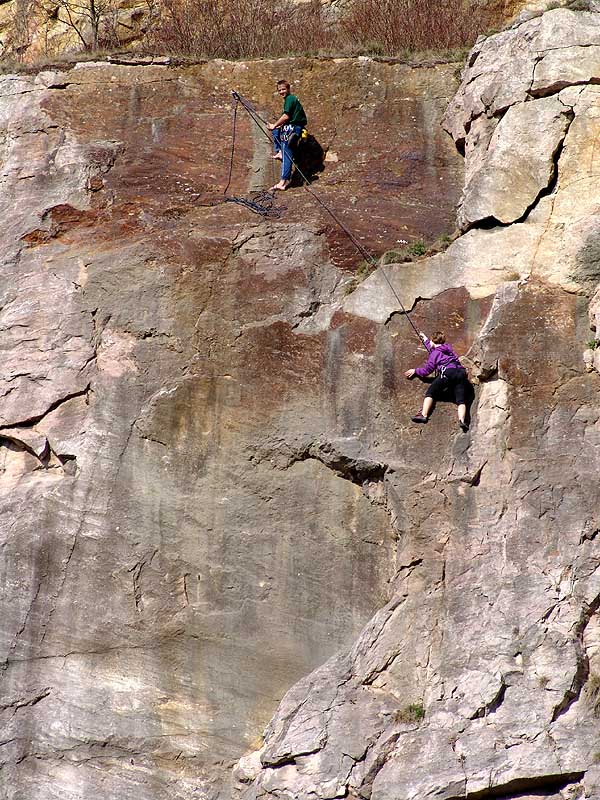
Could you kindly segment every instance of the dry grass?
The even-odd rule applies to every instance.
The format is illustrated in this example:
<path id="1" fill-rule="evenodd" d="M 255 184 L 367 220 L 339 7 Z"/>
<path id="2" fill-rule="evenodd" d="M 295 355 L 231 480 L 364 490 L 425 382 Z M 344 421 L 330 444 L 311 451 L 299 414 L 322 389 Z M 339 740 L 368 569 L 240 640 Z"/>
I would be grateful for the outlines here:
<path id="1" fill-rule="evenodd" d="M 235 59 L 323 53 L 372 54 L 409 57 L 416 52 L 429 54 L 456 52 L 473 44 L 476 38 L 494 22 L 489 12 L 469 0 L 357 0 L 335 23 L 326 17 L 319 0 L 298 4 L 288 0 L 156 0 L 160 20 L 149 33 L 149 45 L 159 51 L 180 55 Z"/>
<path id="2" fill-rule="evenodd" d="M 419 51 L 450 51 L 472 45 L 478 36 L 487 30 L 496 20 L 486 8 L 469 0 L 380 0 L 356 0 L 349 12 L 340 22 L 341 36 L 355 49 L 360 49 L 390 56 Z"/>
<path id="3" fill-rule="evenodd" d="M 398 723 L 409 724 L 419 723 L 425 718 L 425 709 L 421 703 L 415 703 L 407 706 L 402 709 L 397 710 L 394 714 L 394 721 Z"/>
<path id="4" fill-rule="evenodd" d="M 320 0 L 299 3 L 292 0 L 146 0 L 144 39 L 138 46 L 147 52 L 194 59 L 213 58 L 242 59 L 299 55 L 352 55 L 367 54 L 416 60 L 429 59 L 460 60 L 479 35 L 495 23 L 486 7 L 472 0 L 356 0 L 339 16 L 334 18 L 323 10 Z M 5 59 L 32 61 L 25 55 L 35 37 L 40 57 L 57 58 L 57 39 L 52 32 L 58 19 L 71 33 L 70 51 L 94 52 L 119 47 L 117 29 L 120 25 L 116 0 L 21 0 L 10 40 L 4 42 L 3 55 Z"/>
<path id="5" fill-rule="evenodd" d="M 160 0 L 160 20 L 148 36 L 148 44 L 155 49 L 173 54 L 201 57 L 237 59 L 295 54 L 313 54 L 331 42 L 331 33 L 326 23 L 319 0 L 299 5 L 287 0 Z"/>

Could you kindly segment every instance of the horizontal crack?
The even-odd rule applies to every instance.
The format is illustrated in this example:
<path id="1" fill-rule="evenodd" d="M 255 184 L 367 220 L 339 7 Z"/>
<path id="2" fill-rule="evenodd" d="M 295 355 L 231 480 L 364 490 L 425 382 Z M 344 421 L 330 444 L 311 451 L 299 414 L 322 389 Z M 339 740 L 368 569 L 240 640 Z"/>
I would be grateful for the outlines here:
<path id="1" fill-rule="evenodd" d="M 25 420 L 3 425 L 0 425 L 0 431 L 8 431 L 14 428 L 23 428 L 32 427 L 58 408 L 65 403 L 75 398 L 85 396 L 87 398 L 91 390 L 91 385 L 89 382 L 85 388 L 67 395 L 55 401 L 41 414 L 27 418 Z"/>
<path id="2" fill-rule="evenodd" d="M 356 457 L 339 452 L 331 443 L 325 443 L 315 442 L 305 447 L 293 456 L 289 466 L 295 463 L 311 459 L 317 460 L 340 477 L 362 487 L 367 482 L 379 482 L 383 480 L 388 468 L 388 464 L 358 456 Z"/>
<path id="3" fill-rule="evenodd" d="M 30 707 L 35 705 L 50 695 L 50 688 L 48 687 L 28 698 L 19 698 L 19 699 L 9 703 L 0 704 L 0 711 L 6 710 L 10 708 L 14 709 L 16 711 L 21 708 Z"/>
<path id="4" fill-rule="evenodd" d="M 472 792 L 467 791 L 459 796 L 446 798 L 446 800 L 486 800 L 490 798 L 502 798 L 506 800 L 511 796 L 517 797 L 530 792 L 550 791 L 557 793 L 574 783 L 579 782 L 585 775 L 585 771 L 578 771 L 569 773 L 522 777 L 491 787 Z"/>

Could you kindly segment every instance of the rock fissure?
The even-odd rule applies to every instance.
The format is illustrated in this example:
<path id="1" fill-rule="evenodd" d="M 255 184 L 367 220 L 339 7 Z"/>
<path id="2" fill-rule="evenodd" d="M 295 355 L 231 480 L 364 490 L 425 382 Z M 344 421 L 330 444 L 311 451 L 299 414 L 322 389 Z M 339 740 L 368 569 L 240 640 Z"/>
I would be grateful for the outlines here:
<path id="1" fill-rule="evenodd" d="M 473 111 L 471 117 L 466 121 L 464 126 L 465 136 L 455 139 L 455 145 L 462 158 L 466 157 L 466 140 L 473 126 L 473 124 L 484 118 L 488 120 L 492 120 L 498 125 L 504 116 L 511 107 L 512 103 L 508 103 L 507 105 L 501 108 L 493 109 L 485 105 L 482 111 L 477 112 Z M 488 149 L 489 141 L 485 148 Z"/>
<path id="2" fill-rule="evenodd" d="M 439 292 L 427 297 L 419 295 L 415 297 L 409 309 L 405 307 L 404 312 L 400 309 L 396 309 L 390 312 L 387 318 L 382 323 L 384 327 L 390 323 L 394 317 L 399 316 L 406 317 L 406 315 L 416 311 L 420 305 L 434 300 L 444 293 L 445 289 L 443 289 Z M 425 349 L 422 344 L 422 349 Z"/>
<path id="3" fill-rule="evenodd" d="M 550 775 L 528 776 L 513 779 L 505 783 L 501 783 L 489 788 L 473 791 L 468 791 L 468 783 L 464 794 L 446 798 L 449 800 L 486 800 L 490 798 L 502 798 L 502 800 L 509 800 L 520 797 L 527 793 L 534 793 L 545 792 L 555 794 L 566 789 L 571 785 L 579 783 L 585 776 L 585 771 L 574 771 Z"/>
<path id="4" fill-rule="evenodd" d="M 323 440 L 319 438 L 300 443 L 290 443 L 279 440 L 250 449 L 249 459 L 256 464 L 270 462 L 274 469 L 288 469 L 301 462 L 309 460 L 317 461 L 343 479 L 362 487 L 371 483 L 382 483 L 389 472 L 393 472 L 394 468 L 387 463 L 377 459 L 368 453 L 363 453 L 363 448 L 353 439 L 333 441 Z M 356 453 L 349 452 L 354 449 Z"/>
<path id="5" fill-rule="evenodd" d="M 36 589 L 32 598 L 28 606 L 27 611 L 20 626 L 14 636 L 7 654 L 3 662 L 3 669 L 11 662 L 10 654 L 14 652 L 18 645 L 20 637 L 22 636 L 26 629 L 34 607 L 39 597 L 44 582 L 48 579 L 49 573 L 50 562 L 48 553 L 46 551 L 45 556 L 45 563 L 42 569 L 42 573 L 38 579 Z"/>
<path id="6" fill-rule="evenodd" d="M 0 703 L 0 712 L 11 708 L 15 712 L 22 708 L 34 706 L 50 695 L 51 691 L 51 687 L 47 687 L 29 697 L 23 697 L 8 703 Z"/>
<path id="7" fill-rule="evenodd" d="M 536 97 L 532 93 L 532 89 L 535 83 L 535 75 L 538 64 L 543 60 L 543 52 L 539 55 L 534 57 L 531 73 L 531 80 L 529 86 L 526 91 L 526 99 Z"/>
<path id="8" fill-rule="evenodd" d="M 340 477 L 362 487 L 367 483 L 382 482 L 388 469 L 387 464 L 363 457 L 354 457 L 341 452 L 329 443 L 314 442 L 305 449 L 295 454 L 289 466 L 309 459 L 313 459 L 321 463 Z"/>
<path id="9" fill-rule="evenodd" d="M 160 551 L 156 548 L 155 548 L 149 558 L 140 560 L 132 567 L 127 570 L 128 572 L 132 574 L 133 590 L 133 597 L 136 611 L 140 614 L 143 609 L 143 592 L 141 580 L 142 572 L 146 565 L 150 566 L 153 560 Z M 184 574 L 184 591 L 187 597 L 185 578 Z"/>
<path id="10" fill-rule="evenodd" d="M 38 452 L 35 448 L 21 438 L 15 435 L 6 435 L 4 436 L 0 436 L 0 447 L 6 446 L 7 444 L 11 444 L 33 456 L 40 464 L 41 468 L 46 469 L 50 469 L 56 466 L 49 463 L 49 459 L 51 451 L 47 441 L 42 452 Z"/>
<path id="11" fill-rule="evenodd" d="M 61 579 L 57 590 L 51 595 L 50 608 L 46 618 L 42 625 L 42 632 L 39 640 L 40 646 L 44 642 L 59 600 L 67 579 L 67 574 L 70 563 L 78 541 L 79 530 L 76 530 L 73 537 L 72 542 L 66 557 L 61 566 Z"/>
<path id="12" fill-rule="evenodd" d="M 559 178 L 559 164 L 570 126 L 575 118 L 575 114 L 570 106 L 565 106 L 566 110 L 563 115 L 568 121 L 563 135 L 551 155 L 552 163 L 552 170 L 547 184 L 539 190 L 535 197 L 518 218 L 505 222 L 492 215 L 487 216 L 470 223 L 463 230 L 463 234 L 475 230 L 482 230 L 489 231 L 497 229 L 508 229 L 515 225 L 524 224 L 543 199 L 555 193 Z"/>
<path id="13" fill-rule="evenodd" d="M 590 663 L 583 639 L 586 629 L 592 618 L 600 608 L 600 595 L 597 595 L 591 603 L 583 610 L 580 619 L 573 629 L 576 661 L 576 668 L 570 685 L 559 703 L 555 707 L 550 721 L 555 722 L 560 716 L 564 714 L 579 700 L 582 690 L 590 676 Z"/>
<path id="14" fill-rule="evenodd" d="M 9 431 L 15 428 L 30 428 L 36 425 L 63 405 L 76 398 L 85 397 L 87 401 L 92 391 L 91 384 L 88 383 L 85 388 L 68 394 L 51 403 L 45 411 L 40 414 L 30 417 L 8 424 L 0 425 L 0 431 Z M 29 375 L 29 373 L 24 373 L 24 375 Z"/>
<path id="15" fill-rule="evenodd" d="M 507 685 L 502 677 L 500 685 L 495 695 L 487 702 L 482 706 L 476 710 L 470 718 L 471 720 L 487 717 L 495 712 L 503 704 L 507 689 Z"/>
<path id="16" fill-rule="evenodd" d="M 373 783 L 392 755 L 402 735 L 401 731 L 382 730 L 373 743 L 368 743 L 364 752 L 359 759 L 355 759 L 350 771 L 346 780 L 346 791 L 355 786 L 359 787 L 360 796 L 366 800 L 371 799 Z M 370 761 L 368 767 L 364 773 L 358 774 L 361 767 Z"/>
<path id="17" fill-rule="evenodd" d="M 14 664 L 32 663 L 38 661 L 42 662 L 57 659 L 65 660 L 71 658 L 94 656 L 102 656 L 112 654 L 116 652 L 132 650 L 133 651 L 150 651 L 159 650 L 166 645 L 178 638 L 184 636 L 185 632 L 181 629 L 172 631 L 166 636 L 159 640 L 151 642 L 139 644 L 133 644 L 121 643 L 117 645 L 100 649 L 78 650 L 74 650 L 63 653 L 44 654 L 33 657 L 26 657 L 10 658 L 5 659 L 4 666 L 5 669 Z M 204 641 L 205 637 L 195 637 L 200 638 Z M 189 638 L 193 638 L 191 634 Z"/>
<path id="18" fill-rule="evenodd" d="M 600 528 L 596 527 L 593 525 L 583 530 L 580 537 L 579 544 L 581 545 L 585 543 L 585 541 L 594 541 L 600 532 Z"/>

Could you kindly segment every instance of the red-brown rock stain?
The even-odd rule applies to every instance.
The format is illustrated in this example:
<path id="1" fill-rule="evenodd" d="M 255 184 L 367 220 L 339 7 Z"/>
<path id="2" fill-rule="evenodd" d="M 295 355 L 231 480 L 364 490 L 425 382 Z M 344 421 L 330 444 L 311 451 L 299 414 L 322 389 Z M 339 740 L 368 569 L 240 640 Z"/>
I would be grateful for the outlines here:
<path id="1" fill-rule="evenodd" d="M 378 332 L 380 327 L 378 323 L 372 321 L 364 317 L 357 316 L 338 310 L 331 319 L 330 329 L 334 330 L 343 326 L 344 332 L 345 351 L 348 353 L 360 353 L 366 355 L 372 355 L 375 351 Z"/>
<path id="2" fill-rule="evenodd" d="M 272 326 L 249 329 L 242 339 L 240 346 L 244 355 L 245 367 L 245 387 L 251 391 L 250 401 L 271 408 L 297 396 L 301 392 L 310 396 L 318 393 L 324 360 L 324 342 L 327 334 L 323 333 L 316 336 L 297 334 L 287 322 L 275 322 Z"/>
<path id="3" fill-rule="evenodd" d="M 175 88 L 170 75 L 160 72 L 160 80 L 129 85 L 125 76 L 123 82 L 112 81 L 109 71 L 98 69 L 94 83 L 69 86 L 61 92 L 51 92 L 41 105 L 56 123 L 72 131 L 79 142 L 98 147 L 98 141 L 106 140 L 119 143 L 120 151 L 104 177 L 104 188 L 113 192 L 116 205 L 128 201 L 144 207 L 192 207 L 198 196 L 222 192 L 227 179 L 229 163 L 229 150 L 223 146 L 223 139 L 229 128 L 229 109 L 219 104 L 204 82 Z M 245 191 L 247 165 L 252 149 L 248 119 L 239 119 L 238 170 L 233 176 L 232 190 Z"/>
<path id="4" fill-rule="evenodd" d="M 59 204 L 47 210 L 42 217 L 42 221 L 45 227 L 36 229 L 22 236 L 21 240 L 30 245 L 40 244 L 55 239 L 60 239 L 67 243 L 74 241 L 66 234 L 80 228 L 90 228 L 99 222 L 100 213 L 97 209 L 88 211 L 77 209 L 68 204 Z"/>
<path id="5" fill-rule="evenodd" d="M 296 290 L 302 291 L 306 289 L 306 275 L 304 269 L 289 269 L 284 272 L 275 274 L 257 270 L 254 264 L 238 259 L 236 266 L 237 272 L 234 291 L 235 296 L 238 300 L 236 307 L 237 318 L 240 322 L 249 321 L 254 321 L 258 318 L 267 319 L 271 316 L 285 313 L 289 305 L 290 298 Z"/>

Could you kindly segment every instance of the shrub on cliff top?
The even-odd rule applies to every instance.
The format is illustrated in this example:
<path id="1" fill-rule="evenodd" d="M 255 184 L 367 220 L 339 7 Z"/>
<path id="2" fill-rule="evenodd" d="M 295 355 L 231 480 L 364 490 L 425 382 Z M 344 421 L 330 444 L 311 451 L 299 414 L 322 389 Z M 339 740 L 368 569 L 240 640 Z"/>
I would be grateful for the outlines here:
<path id="1" fill-rule="evenodd" d="M 495 21 L 488 8 L 470 0 L 356 0 L 335 19 L 325 13 L 320 0 L 299 3 L 295 0 L 152 0 L 158 12 L 159 22 L 149 31 L 148 44 L 159 51 L 196 57 L 239 59 L 324 52 L 367 53 L 383 56 L 407 56 L 416 51 L 447 51 L 472 45 L 477 37 Z"/>
<path id="2" fill-rule="evenodd" d="M 355 0 L 348 13 L 340 22 L 341 33 L 353 49 L 372 48 L 375 42 L 379 45 L 381 54 L 396 55 L 407 51 L 448 50 L 472 45 L 477 37 L 497 21 L 488 8 L 470 0 L 384 0 Z"/>
<path id="3" fill-rule="evenodd" d="M 62 52 L 109 50 L 133 41 L 148 51 L 197 58 L 217 58 L 238 59 L 300 55 L 333 54 L 414 57 L 416 52 L 426 57 L 443 55 L 448 60 L 450 51 L 468 47 L 493 21 L 489 7 L 476 0 L 354 0 L 335 13 L 325 10 L 320 0 L 146 0 L 146 9 L 139 8 L 141 40 L 127 20 L 126 0 L 22 0 L 9 36 L 2 45 L 2 56 L 31 61 L 27 54 L 32 44 L 40 57 L 57 57 Z"/>
<path id="4" fill-rule="evenodd" d="M 149 36 L 149 43 L 157 49 L 181 55 L 236 59 L 273 56 L 296 53 L 313 53 L 331 42 L 331 33 L 325 21 L 320 0 L 299 4 L 289 0 L 160 0 L 160 20 Z"/>

